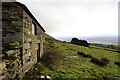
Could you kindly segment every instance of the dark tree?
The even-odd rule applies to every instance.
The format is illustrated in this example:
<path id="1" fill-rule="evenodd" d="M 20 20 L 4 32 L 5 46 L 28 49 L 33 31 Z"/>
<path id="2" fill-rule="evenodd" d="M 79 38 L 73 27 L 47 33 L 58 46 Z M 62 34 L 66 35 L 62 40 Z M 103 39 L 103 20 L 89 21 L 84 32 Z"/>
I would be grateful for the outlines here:
<path id="1" fill-rule="evenodd" d="M 88 42 L 84 40 L 80 40 L 76 38 L 72 38 L 71 43 L 74 44 L 82 46 L 89 47 L 89 43 Z"/>

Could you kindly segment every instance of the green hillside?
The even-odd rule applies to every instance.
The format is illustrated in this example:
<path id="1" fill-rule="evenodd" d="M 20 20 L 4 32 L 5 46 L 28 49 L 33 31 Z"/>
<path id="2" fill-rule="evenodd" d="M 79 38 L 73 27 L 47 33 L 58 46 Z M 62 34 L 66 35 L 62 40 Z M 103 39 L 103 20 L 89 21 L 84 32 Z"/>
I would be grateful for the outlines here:
<path id="1" fill-rule="evenodd" d="M 32 69 L 28 72 L 26 74 L 24 78 L 24 80 L 30 79 L 35 80 L 40 79 L 41 75 L 47 76 L 45 75 L 48 75 L 52 77 L 50 78 L 57 80 L 57 79 L 61 80 L 65 79 L 64 80 L 68 79 L 67 80 L 71 79 L 72 80 L 78 79 L 79 80 L 86 78 L 88 78 L 88 80 L 91 78 L 91 79 L 95 78 L 98 80 L 105 80 L 103 79 L 112 80 L 118 80 L 120 79 L 119 70 L 118 70 L 120 66 L 119 66 L 114 62 L 119 62 L 118 59 L 118 57 L 119 53 L 105 50 L 101 49 L 87 47 L 81 46 L 76 45 L 60 41 L 56 40 L 50 36 L 48 35 L 46 35 L 45 48 L 45 53 L 47 53 L 43 55 L 40 62 L 35 65 L 33 69 Z M 88 54 L 92 57 L 86 56 L 85 56 L 77 54 L 79 52 L 80 52 L 84 54 L 84 55 L 88 55 Z M 106 64 L 105 61 L 102 61 L 102 58 L 109 61 Z M 94 62 L 90 61 L 93 59 L 96 59 L 96 61 Z M 104 64 L 105 63 L 104 67 L 103 65 L 101 67 L 101 64 Z M 101 62 L 102 63 L 98 64 L 100 60 Z M 96 63 L 97 59 L 98 61 L 98 63 Z"/>

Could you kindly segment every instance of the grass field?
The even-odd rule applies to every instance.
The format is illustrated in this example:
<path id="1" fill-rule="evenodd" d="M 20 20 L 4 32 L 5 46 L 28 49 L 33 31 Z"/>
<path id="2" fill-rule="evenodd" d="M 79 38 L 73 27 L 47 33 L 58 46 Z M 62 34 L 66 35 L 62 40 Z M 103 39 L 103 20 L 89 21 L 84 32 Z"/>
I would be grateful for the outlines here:
<path id="1" fill-rule="evenodd" d="M 103 79 L 112 80 L 120 80 L 119 69 L 119 67 L 116 63 L 115 65 L 115 61 L 118 62 L 119 53 L 111 51 L 101 49 L 85 47 L 84 46 L 80 46 L 64 42 L 58 41 L 56 41 L 46 40 L 45 45 L 45 49 L 46 55 L 43 55 L 40 62 L 35 65 L 33 69 L 32 69 L 28 72 L 26 74 L 24 78 L 24 80 L 30 79 L 35 80 L 40 79 L 41 75 L 47 75 L 51 76 L 52 79 L 59 80 L 76 80 L 74 79 L 81 80 L 86 78 L 91 79 L 93 79 L 94 78 L 98 80 L 105 80 Z M 83 52 L 85 54 L 89 54 L 96 58 L 101 59 L 101 58 L 105 58 L 109 60 L 109 63 L 107 65 L 103 66 L 98 65 L 92 62 L 91 63 L 91 58 L 85 57 L 81 56 L 83 55 L 78 55 L 77 52 Z"/>
<path id="2" fill-rule="evenodd" d="M 114 49 L 106 48 L 95 46 L 90 45 L 91 48 L 94 48 L 106 50 L 115 52 L 119 52 L 119 51 Z"/>

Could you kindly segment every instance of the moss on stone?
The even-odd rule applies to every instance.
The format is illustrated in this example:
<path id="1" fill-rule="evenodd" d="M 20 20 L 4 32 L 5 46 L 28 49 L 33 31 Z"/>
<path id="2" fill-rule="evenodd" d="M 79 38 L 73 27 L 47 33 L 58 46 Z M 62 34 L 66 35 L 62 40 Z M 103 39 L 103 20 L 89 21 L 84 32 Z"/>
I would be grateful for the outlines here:
<path id="1" fill-rule="evenodd" d="M 17 46 L 21 44 L 18 42 L 14 42 L 16 43 L 9 43 L 10 46 Z"/>
<path id="2" fill-rule="evenodd" d="M 9 50 L 5 53 L 9 56 L 17 54 L 16 53 L 16 51 L 14 50 Z"/>
<path id="3" fill-rule="evenodd" d="M 18 42 L 14 42 L 16 43 L 9 43 L 4 45 L 4 48 L 8 50 L 13 50 L 21 48 L 23 46 Z"/>
<path id="4" fill-rule="evenodd" d="M 13 28 L 6 31 L 9 33 L 20 32 L 20 28 Z"/>

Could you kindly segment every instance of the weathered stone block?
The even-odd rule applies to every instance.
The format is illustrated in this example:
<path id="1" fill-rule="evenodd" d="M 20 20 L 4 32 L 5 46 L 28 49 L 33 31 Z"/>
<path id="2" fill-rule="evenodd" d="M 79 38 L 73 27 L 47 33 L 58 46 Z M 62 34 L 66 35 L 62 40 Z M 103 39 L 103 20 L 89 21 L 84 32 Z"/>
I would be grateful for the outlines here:
<path id="1" fill-rule="evenodd" d="M 22 42 L 23 40 L 23 36 L 22 38 L 23 34 L 22 32 L 16 32 L 14 33 L 8 33 L 6 37 L 5 35 L 4 42 L 5 43 L 18 42 Z"/>
<path id="2" fill-rule="evenodd" d="M 23 46 L 24 49 L 30 49 L 30 43 L 24 43 Z"/>
<path id="3" fill-rule="evenodd" d="M 29 54 L 24 54 L 23 56 L 23 60 L 24 60 L 27 59 L 25 60 L 29 59 Z"/>
<path id="4" fill-rule="evenodd" d="M 28 43 L 32 41 L 33 40 L 29 37 L 30 38 L 24 37 L 24 42 Z"/>
<path id="5" fill-rule="evenodd" d="M 31 52 L 28 52 L 28 56 L 31 56 Z"/>
<path id="6" fill-rule="evenodd" d="M 23 26 L 23 22 L 21 21 L 12 21 L 13 26 Z"/>
<path id="7" fill-rule="evenodd" d="M 26 54 L 28 52 L 25 50 L 23 50 L 23 54 Z"/>
<path id="8" fill-rule="evenodd" d="M 27 41 L 30 42 L 33 40 L 30 38 L 28 38 Z"/>
<path id="9" fill-rule="evenodd" d="M 25 35 L 28 36 L 31 34 L 30 29 L 26 28 L 27 29 L 24 28 L 23 30 Z"/>

